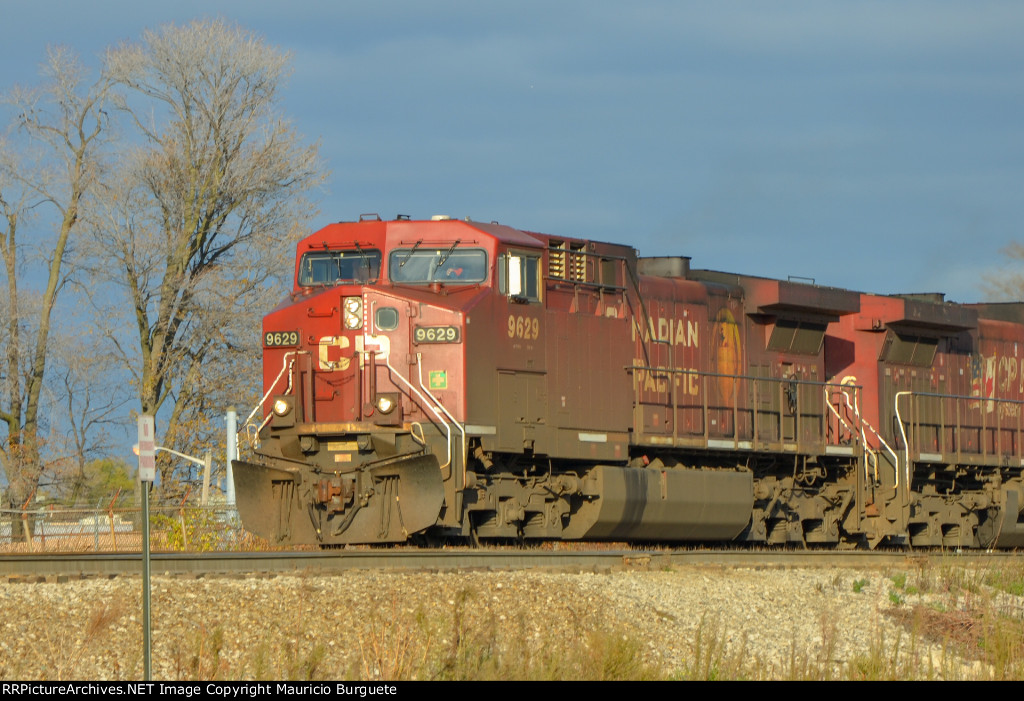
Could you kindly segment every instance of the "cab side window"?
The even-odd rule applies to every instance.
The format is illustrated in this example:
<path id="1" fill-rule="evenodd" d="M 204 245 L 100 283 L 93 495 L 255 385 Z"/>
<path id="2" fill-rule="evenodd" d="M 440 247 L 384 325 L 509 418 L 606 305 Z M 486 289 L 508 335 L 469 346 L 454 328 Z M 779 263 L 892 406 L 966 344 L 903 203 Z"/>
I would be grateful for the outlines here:
<path id="1" fill-rule="evenodd" d="M 540 300 L 540 256 L 514 252 L 509 252 L 501 256 L 499 260 L 499 291 L 516 301 L 523 302 Z"/>

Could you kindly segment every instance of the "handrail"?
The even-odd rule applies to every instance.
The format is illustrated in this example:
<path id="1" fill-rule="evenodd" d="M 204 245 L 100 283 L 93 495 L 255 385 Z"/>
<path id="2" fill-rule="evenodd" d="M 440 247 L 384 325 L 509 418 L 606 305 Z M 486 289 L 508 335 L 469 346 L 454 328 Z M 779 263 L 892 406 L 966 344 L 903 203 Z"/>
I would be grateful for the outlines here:
<path id="1" fill-rule="evenodd" d="M 850 399 L 845 391 L 841 391 L 848 406 L 850 406 L 861 425 L 862 439 L 865 449 L 871 454 L 875 461 L 874 480 L 878 482 L 878 473 L 877 452 L 869 444 L 863 431 L 863 427 L 867 427 L 873 436 L 879 443 L 893 458 L 892 462 L 894 470 L 894 488 L 898 488 L 899 484 L 899 458 L 897 453 L 873 426 L 865 419 L 861 415 L 859 409 L 859 403 L 855 399 L 851 404 Z M 843 386 L 853 386 L 844 384 Z"/>
<path id="2" fill-rule="evenodd" d="M 641 370 L 659 373 L 693 375 L 703 377 L 759 381 L 779 383 L 793 383 L 803 386 L 816 386 L 826 388 L 830 387 L 834 388 L 849 387 L 853 385 L 844 385 L 834 382 L 826 382 L 793 378 L 766 377 L 751 375 L 742 375 L 702 371 L 692 368 L 679 368 L 660 366 L 629 365 L 624 367 L 628 371 Z M 664 344 L 666 341 L 657 341 Z"/>
<path id="3" fill-rule="evenodd" d="M 897 421 L 903 441 L 904 447 L 905 459 L 908 472 L 908 480 L 909 482 L 910 451 L 903 420 L 899 408 L 899 401 L 901 397 L 911 395 L 912 391 L 901 391 L 896 393 L 894 400 L 894 407 Z"/>
<path id="4" fill-rule="evenodd" d="M 1004 456 L 1003 443 L 1003 433 L 1010 430 L 1015 436 L 1007 453 L 1024 460 L 1024 451 L 1022 451 L 1024 400 L 911 391 L 898 391 L 894 398 L 894 408 L 904 446 L 904 452 L 909 465 L 912 441 L 917 447 L 918 439 L 914 432 L 908 437 L 905 423 L 913 427 L 928 426 L 937 428 L 936 447 L 940 454 L 956 454 L 958 462 L 963 462 L 963 452 L 973 455 L 1000 457 Z M 928 399 L 951 401 L 955 404 L 955 425 L 948 423 L 944 417 L 946 405 L 941 402 L 938 407 L 941 417 L 936 423 L 924 423 L 916 419 L 915 404 L 910 404 L 911 416 L 905 421 L 899 402 L 905 397 L 911 400 Z M 963 434 L 965 430 L 978 430 L 979 438 L 976 451 L 965 451 Z M 971 410 L 976 408 L 980 411 L 980 423 L 965 425 L 961 419 L 961 409 Z M 1003 413 L 1016 417 L 1016 426 L 1003 424 Z M 990 454 L 987 433 L 994 430 L 992 450 Z M 954 445 L 947 444 L 946 429 L 951 429 Z M 988 413 L 995 413 L 994 425 L 990 425 L 987 419 Z"/>
<path id="5" fill-rule="evenodd" d="M 259 433 L 269 420 L 272 412 L 268 414 L 256 429 L 252 437 L 249 436 L 249 422 L 266 401 L 287 369 L 289 377 L 285 394 L 290 394 L 293 379 L 292 372 L 296 358 L 292 358 L 289 363 L 289 357 L 304 354 L 308 355 L 310 351 L 304 350 L 286 352 L 282 357 L 282 368 L 263 396 L 246 418 L 237 434 L 245 433 L 245 438 L 253 449 L 257 448 L 260 444 L 256 441 Z"/>
<path id="6" fill-rule="evenodd" d="M 863 420 L 859 413 L 856 402 L 851 403 L 848 393 L 844 390 L 838 392 L 847 408 L 852 411 L 858 422 L 859 430 L 850 424 L 839 412 L 834 404 L 828 386 L 824 390 L 826 404 L 839 421 L 853 437 L 858 438 L 864 450 L 865 457 L 864 466 L 864 476 L 867 481 L 871 475 L 869 463 L 873 463 L 875 479 L 877 482 L 877 452 L 867 442 L 863 426 Z M 857 385 L 853 387 L 860 389 Z"/>
<path id="7" fill-rule="evenodd" d="M 429 390 L 423 383 L 422 372 L 422 353 L 417 352 L 417 358 L 418 378 L 420 386 L 425 394 L 431 399 L 452 422 L 462 434 L 462 470 L 463 484 L 465 484 L 466 473 L 468 460 L 468 455 L 466 433 L 465 428 Z M 449 445 L 449 463 L 451 460 L 450 454 L 451 450 Z"/>
<path id="8" fill-rule="evenodd" d="M 365 353 L 373 353 L 377 356 L 383 356 L 386 366 L 392 375 L 402 381 L 422 402 L 434 415 L 443 426 L 447 435 L 446 441 L 447 451 L 447 462 L 439 468 L 443 471 L 451 466 L 452 461 L 451 438 L 451 430 L 449 425 L 441 414 L 434 408 L 423 394 L 417 389 L 396 369 L 390 364 L 390 338 L 385 335 L 367 337 L 379 346 L 380 351 L 364 350 Z"/>
<path id="9" fill-rule="evenodd" d="M 632 374 L 640 371 L 649 373 L 660 382 L 668 382 L 663 389 L 644 390 L 641 385 L 635 383 L 634 390 L 638 397 L 645 391 L 669 394 L 672 412 L 688 408 L 675 399 L 675 378 L 682 376 L 699 378 L 701 382 L 700 403 L 689 408 L 700 410 L 703 423 L 703 438 L 708 439 L 712 438 L 708 419 L 711 410 L 716 409 L 733 412 L 733 441 L 738 442 L 740 437 L 737 419 L 741 411 L 751 415 L 750 438 L 755 443 L 760 442 L 758 416 L 778 416 L 778 441 L 786 441 L 782 419 L 786 416 L 785 405 L 792 401 L 791 415 L 793 419 L 793 440 L 798 443 L 804 443 L 803 435 L 805 427 L 804 420 L 809 417 L 820 423 L 812 443 L 820 446 L 839 445 L 837 438 L 830 440 L 828 428 L 828 410 L 811 407 L 812 414 L 806 414 L 807 389 L 815 387 L 837 389 L 843 386 L 836 383 L 790 378 L 763 377 L 699 371 L 695 369 L 638 365 L 629 365 L 624 368 Z M 738 395 L 738 384 L 734 385 L 731 398 L 723 398 L 722 406 L 710 406 L 708 400 L 709 382 L 718 378 L 752 383 L 753 399 L 749 405 L 741 406 Z M 759 407 L 758 385 L 762 382 L 771 384 L 778 388 L 769 394 L 776 395 L 777 405 L 766 411 Z M 673 415 L 673 437 L 677 435 L 676 426 L 679 416 Z M 796 388 L 788 395 L 788 387 Z M 825 403 L 831 405 L 831 401 L 826 396 Z"/>

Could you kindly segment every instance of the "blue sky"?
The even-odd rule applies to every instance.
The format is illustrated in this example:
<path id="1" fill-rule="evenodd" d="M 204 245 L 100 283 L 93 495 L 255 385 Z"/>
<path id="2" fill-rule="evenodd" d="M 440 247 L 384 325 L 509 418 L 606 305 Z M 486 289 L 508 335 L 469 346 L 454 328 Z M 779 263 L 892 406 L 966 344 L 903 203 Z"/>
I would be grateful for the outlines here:
<path id="1" fill-rule="evenodd" d="M 943 291 L 954 301 L 978 301 L 985 296 L 982 280 L 1004 267 L 1000 249 L 1021 236 L 1024 193 L 1024 2 L 608 2 L 486 2 L 387 0 L 376 2 L 68 2 L 0 0 L 0 91 L 34 80 L 47 44 L 68 44 L 95 66 L 104 47 L 141 36 L 142 29 L 202 17 L 223 17 L 254 31 L 293 55 L 293 71 L 282 108 L 308 140 L 318 140 L 330 171 L 315 224 L 355 219 L 361 213 L 468 216 L 548 233 L 630 243 L 643 255 L 690 255 L 695 266 L 783 278 L 791 274 L 831 285 L 881 293 Z"/>

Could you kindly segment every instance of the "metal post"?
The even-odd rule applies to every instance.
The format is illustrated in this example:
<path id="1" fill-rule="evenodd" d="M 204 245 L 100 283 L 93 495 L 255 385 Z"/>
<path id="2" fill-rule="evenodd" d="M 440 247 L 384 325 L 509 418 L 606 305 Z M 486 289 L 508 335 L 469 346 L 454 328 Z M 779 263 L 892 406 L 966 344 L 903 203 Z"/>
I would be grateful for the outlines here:
<path id="1" fill-rule="evenodd" d="M 141 415 L 138 419 L 138 436 L 139 474 L 142 496 L 143 605 L 144 681 L 151 681 L 151 598 L 150 575 L 149 488 L 155 480 L 155 420 L 153 416 Z"/>
<path id="2" fill-rule="evenodd" d="M 235 488 L 233 478 L 233 470 L 232 461 L 238 458 L 237 435 L 237 414 L 234 406 L 227 408 L 226 417 L 226 501 L 228 507 L 235 507 Z"/>
<path id="3" fill-rule="evenodd" d="M 203 484 L 201 498 L 201 503 L 204 507 L 208 505 L 209 497 L 209 492 L 212 463 L 212 456 L 211 451 L 207 450 L 204 455 L 203 463 Z"/>
<path id="4" fill-rule="evenodd" d="M 151 663 L 151 590 L 150 581 L 151 577 L 149 511 L 149 488 L 152 483 L 143 481 L 142 486 L 142 529 L 143 551 L 143 614 L 144 680 L 148 682 L 152 680 Z"/>

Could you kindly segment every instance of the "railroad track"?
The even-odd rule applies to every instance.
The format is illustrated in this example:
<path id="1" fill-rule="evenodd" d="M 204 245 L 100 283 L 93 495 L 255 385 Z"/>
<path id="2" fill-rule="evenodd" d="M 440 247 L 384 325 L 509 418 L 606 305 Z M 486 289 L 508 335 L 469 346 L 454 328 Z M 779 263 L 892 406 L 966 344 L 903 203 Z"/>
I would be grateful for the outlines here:
<path id="1" fill-rule="evenodd" d="M 911 567 L 937 560 L 963 566 L 984 566 L 1024 560 L 1024 554 L 1015 552 L 891 551 L 718 550 L 551 550 L 493 548 L 424 550 L 410 549 L 369 549 L 316 552 L 264 552 L 156 553 L 151 556 L 151 570 L 157 575 L 327 574 L 358 569 L 457 570 L 559 569 L 582 571 L 603 571 L 625 569 L 649 570 L 685 566 L 770 567 Z M 103 577 L 141 574 L 142 565 L 140 553 L 44 553 L 0 556 L 0 577 L 11 578 L 38 577 Z"/>

